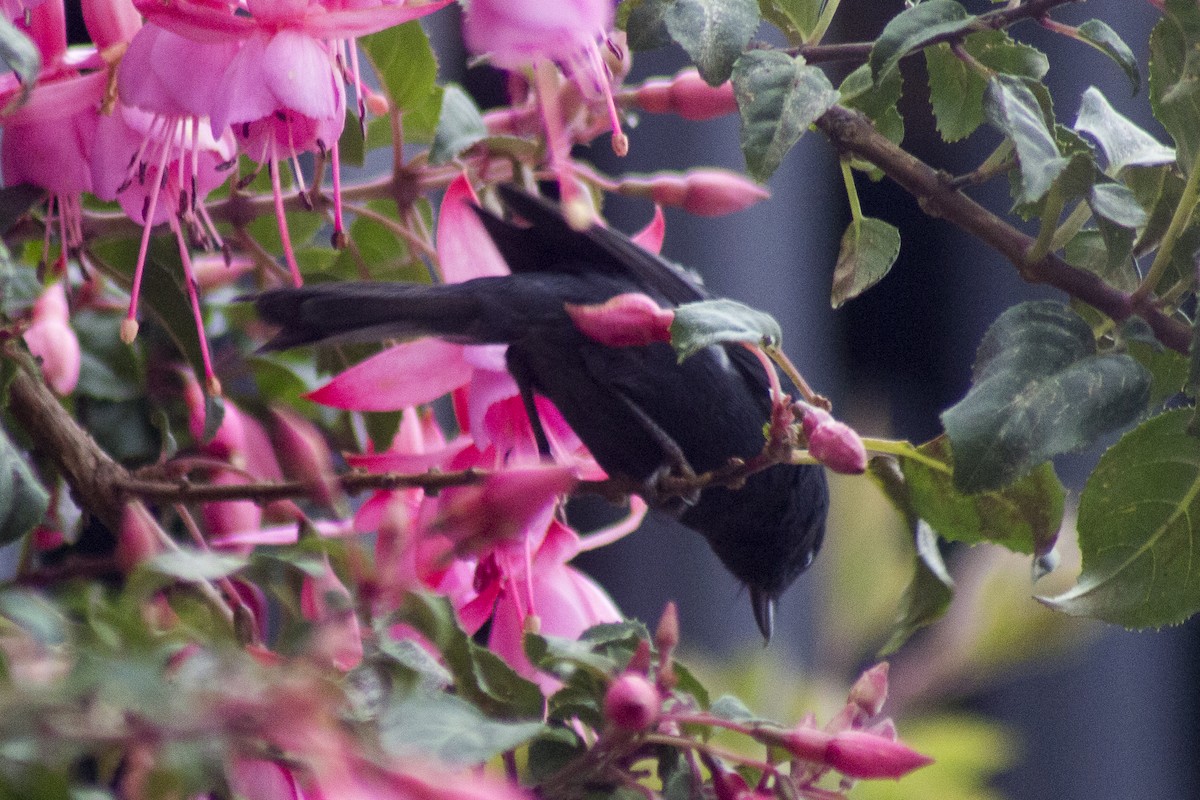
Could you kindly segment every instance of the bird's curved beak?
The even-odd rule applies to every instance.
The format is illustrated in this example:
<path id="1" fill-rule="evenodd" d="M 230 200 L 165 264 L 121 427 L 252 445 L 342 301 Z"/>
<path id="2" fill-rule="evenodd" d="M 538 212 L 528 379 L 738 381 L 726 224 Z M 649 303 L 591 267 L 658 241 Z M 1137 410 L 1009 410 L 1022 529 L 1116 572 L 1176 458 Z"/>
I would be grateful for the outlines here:
<path id="1" fill-rule="evenodd" d="M 772 634 L 776 599 L 761 590 L 751 587 L 750 592 L 751 604 L 755 620 L 764 637 L 764 645 L 769 644 Z"/>

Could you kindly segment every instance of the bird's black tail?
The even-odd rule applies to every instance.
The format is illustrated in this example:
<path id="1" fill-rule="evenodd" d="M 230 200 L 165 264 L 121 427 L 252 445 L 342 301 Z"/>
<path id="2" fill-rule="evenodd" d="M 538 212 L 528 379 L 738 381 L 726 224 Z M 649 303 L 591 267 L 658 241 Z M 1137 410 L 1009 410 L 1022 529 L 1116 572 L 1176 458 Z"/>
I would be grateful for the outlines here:
<path id="1" fill-rule="evenodd" d="M 261 319 L 281 329 L 265 346 L 264 350 L 279 350 L 310 343 L 362 342 L 435 336 L 454 341 L 479 343 L 507 341 L 507 334 L 490 321 L 478 287 L 461 284 L 431 286 L 427 285 L 398 283 L 345 282 L 269 290 L 251 298 Z"/>

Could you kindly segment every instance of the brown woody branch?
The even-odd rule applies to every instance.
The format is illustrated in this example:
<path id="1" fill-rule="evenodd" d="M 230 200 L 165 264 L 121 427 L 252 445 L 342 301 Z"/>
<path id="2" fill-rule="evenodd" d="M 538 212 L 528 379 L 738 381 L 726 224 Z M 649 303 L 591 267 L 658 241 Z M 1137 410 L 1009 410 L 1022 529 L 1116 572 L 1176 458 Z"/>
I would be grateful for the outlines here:
<path id="1" fill-rule="evenodd" d="M 1152 297 L 1140 302 L 1130 294 L 1117 290 L 1092 273 L 1073 267 L 1052 253 L 1032 261 L 1028 258 L 1035 240 L 1003 220 L 958 190 L 949 175 L 935 169 L 896 145 L 878 132 L 867 117 L 856 111 L 835 105 L 818 120 L 816 125 L 843 153 L 856 156 L 872 163 L 916 198 L 925 212 L 934 217 L 941 217 L 972 234 L 998 251 L 1013 263 L 1026 281 L 1053 286 L 1092 306 L 1119 322 L 1137 314 L 1147 322 L 1160 342 L 1177 351 L 1187 354 L 1191 337 L 1190 327 L 1159 310 Z"/>
<path id="2" fill-rule="evenodd" d="M 952 32 L 935 37 L 926 42 L 925 46 L 946 42 L 960 41 L 965 36 L 978 31 L 1004 29 L 1018 22 L 1031 19 L 1038 20 L 1044 17 L 1055 7 L 1086 0 L 1031 0 L 1018 6 L 1000 9 L 977 16 L 965 32 Z M 813 45 L 801 46 L 788 51 L 793 55 L 800 55 L 809 63 L 844 61 L 865 62 L 869 56 L 874 42 L 854 42 L 828 45 Z"/>

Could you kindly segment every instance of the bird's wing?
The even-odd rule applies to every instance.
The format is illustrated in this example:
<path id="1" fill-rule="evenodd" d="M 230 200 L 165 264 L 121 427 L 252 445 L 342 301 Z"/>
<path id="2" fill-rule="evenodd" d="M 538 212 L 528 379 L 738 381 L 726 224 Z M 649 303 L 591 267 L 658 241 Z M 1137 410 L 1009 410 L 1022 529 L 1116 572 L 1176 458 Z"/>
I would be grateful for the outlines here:
<path id="1" fill-rule="evenodd" d="M 573 230 L 553 203 L 504 184 L 499 190 L 507 208 L 529 225 L 524 227 L 503 220 L 480 208 L 480 218 L 513 272 L 601 273 L 627 279 L 636 287 L 657 295 L 675 305 L 706 299 L 708 295 L 698 281 L 679 268 L 640 247 L 622 234 L 604 226 L 594 225 L 584 231 Z"/>

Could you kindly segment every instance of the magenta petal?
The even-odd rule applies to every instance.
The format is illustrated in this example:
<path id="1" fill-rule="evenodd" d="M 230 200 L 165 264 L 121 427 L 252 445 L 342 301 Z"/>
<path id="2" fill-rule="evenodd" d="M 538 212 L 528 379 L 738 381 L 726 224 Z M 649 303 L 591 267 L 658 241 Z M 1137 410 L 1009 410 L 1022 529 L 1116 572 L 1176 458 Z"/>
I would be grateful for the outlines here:
<path id="1" fill-rule="evenodd" d="M 146 17 L 146 21 L 155 24 L 198 42 L 235 41 L 248 37 L 258 26 L 252 18 L 233 14 L 232 8 L 198 0 L 134 0 L 134 5 Z"/>
<path id="2" fill-rule="evenodd" d="M 661 254 L 662 245 L 665 235 L 665 219 L 661 205 L 656 203 L 653 217 L 646 227 L 633 236 L 632 240 L 647 251 L 656 254 Z"/>
<path id="3" fill-rule="evenodd" d="M 151 66 L 168 98 L 174 106 L 184 113 L 197 116 L 212 116 L 217 106 L 225 73 L 240 49 L 236 42 L 196 42 L 166 30 L 162 29 L 152 42 L 152 59 Z M 188 63 L 189 69 L 178 69 L 177 64 Z"/>
<path id="4" fill-rule="evenodd" d="M 273 36 L 263 52 L 262 73 L 267 85 L 282 107 L 293 110 L 315 119 L 327 118 L 339 112 L 337 80 L 330 55 L 321 43 L 311 37 L 286 28 Z"/>
<path id="5" fill-rule="evenodd" d="M 399 3 L 393 1 L 375 7 L 340 10 L 318 15 L 310 15 L 304 22 L 304 30 L 314 37 L 329 39 L 344 39 L 362 36 L 420 18 L 449 5 L 453 0 L 435 0 L 431 2 L 415 4 Z"/>
<path id="6" fill-rule="evenodd" d="M 387 411 L 427 403 L 466 383 L 471 377 L 471 368 L 463 359 L 463 346 L 427 339 L 394 346 L 346 370 L 324 386 L 306 395 L 309 400 L 333 407 L 352 410 Z"/>
<path id="7" fill-rule="evenodd" d="M 447 283 L 455 283 L 478 277 L 507 275 L 509 268 L 474 210 L 479 201 L 466 177 L 460 174 L 447 188 L 439 212 L 437 231 L 437 251 L 443 280 Z"/>
<path id="8" fill-rule="evenodd" d="M 432 452 L 416 453 L 404 453 L 392 451 L 368 454 L 346 454 L 345 459 L 350 466 L 375 472 L 420 473 L 433 468 L 443 468 L 472 443 L 467 437 L 460 437 L 446 447 Z"/>
<path id="9" fill-rule="evenodd" d="M 230 63 L 224 74 L 219 100 L 213 110 L 212 119 L 213 129 L 219 131 L 227 125 L 254 121 L 272 114 L 278 106 L 278 101 L 269 88 L 264 73 L 264 56 L 267 45 L 267 37 L 262 34 L 256 34 L 248 39 Z"/>

